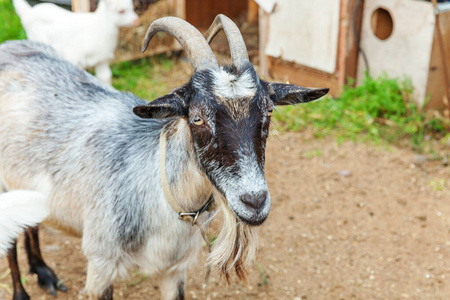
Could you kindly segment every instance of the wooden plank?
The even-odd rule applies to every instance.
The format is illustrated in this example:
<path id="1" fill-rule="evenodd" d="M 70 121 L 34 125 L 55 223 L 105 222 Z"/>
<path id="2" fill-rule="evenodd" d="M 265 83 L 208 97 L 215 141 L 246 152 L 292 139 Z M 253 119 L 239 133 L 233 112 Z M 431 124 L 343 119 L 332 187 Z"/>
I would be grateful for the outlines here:
<path id="1" fill-rule="evenodd" d="M 450 74 L 449 70 L 450 66 L 450 62 L 447 58 L 450 54 L 445 50 L 449 48 L 450 39 L 449 41 L 450 33 L 450 22 L 449 11 L 446 15 L 444 13 L 436 15 L 436 31 L 440 49 L 440 55 L 443 68 L 443 76 L 444 74 L 446 92 L 447 102 L 450 98 Z M 433 3 L 436 8 L 437 5 L 436 0 L 434 0 Z"/>
<path id="2" fill-rule="evenodd" d="M 450 11 L 446 11 L 448 12 L 441 13 L 440 16 L 440 22 L 442 33 L 443 43 L 444 41 L 444 47 L 446 55 L 447 66 L 450 70 Z"/>
<path id="3" fill-rule="evenodd" d="M 364 1 L 354 0 L 350 0 L 347 13 L 350 16 L 349 21 L 349 28 L 347 42 L 347 47 L 346 64 L 345 68 L 346 72 L 345 84 L 349 84 L 349 80 L 355 80 L 354 83 L 356 83 L 358 58 L 359 54 L 357 43 L 357 38 L 360 38 L 361 34 L 361 30 L 362 16 Z M 359 5 L 357 8 L 356 16 L 356 20 L 354 20 L 354 12 L 357 1 Z M 355 36 L 354 29 L 356 24 L 356 32 L 357 36 Z"/>
<path id="4" fill-rule="evenodd" d="M 212 23 L 217 14 L 226 14 L 229 18 L 234 19 L 247 12 L 248 2 L 244 0 L 225 0 L 227 1 L 219 0 L 185 0 L 186 12 L 186 20 L 197 28 L 200 27 L 206 28 Z"/>
<path id="5" fill-rule="evenodd" d="M 321 87 L 330 87 L 330 93 L 334 96 L 340 96 L 342 85 L 349 76 L 356 77 L 356 64 L 358 57 L 357 47 L 353 36 L 353 32 L 350 28 L 350 24 L 356 0 L 347 0 L 341 2 L 340 13 L 339 39 L 337 41 L 337 50 L 339 55 L 335 55 L 337 68 L 334 73 L 324 72 L 316 69 L 291 62 L 286 62 L 279 58 L 275 58 L 265 55 L 265 49 L 272 20 L 270 15 L 265 13 L 260 8 L 259 21 L 260 47 L 260 69 L 259 73 L 263 76 L 271 76 L 282 81 L 289 81 L 292 83 L 304 86 Z M 357 22 L 360 26 L 360 17 Z M 361 15 L 362 9 L 358 9 Z"/>
<path id="6" fill-rule="evenodd" d="M 331 74 L 314 69 L 299 65 L 294 63 L 286 62 L 278 58 L 273 58 L 269 56 L 268 58 L 270 67 L 270 72 L 272 76 L 276 80 L 284 82 L 289 81 L 290 83 L 306 87 L 311 87 L 322 88 L 326 87 L 330 88 L 330 93 L 333 97 L 339 95 L 340 89 L 337 76 L 335 74 Z"/>
<path id="7" fill-rule="evenodd" d="M 244 14 L 245 16 L 247 15 L 248 7 L 249 4 L 248 1 L 242 0 L 237 2 L 236 3 L 236 16 L 239 17 L 243 16 Z"/>
<path id="8" fill-rule="evenodd" d="M 202 4 L 203 4 L 202 11 L 201 15 L 205 16 L 201 23 L 201 26 L 204 27 L 208 27 L 213 21 L 215 17 L 214 12 L 215 12 L 213 7 L 214 3 L 213 2 L 215 1 L 203 1 Z"/>
<path id="9" fill-rule="evenodd" d="M 185 0 L 167 0 L 170 10 L 170 14 L 177 17 L 185 19 L 186 13 L 185 4 Z"/>
<path id="10" fill-rule="evenodd" d="M 198 25 L 201 21 L 201 11 L 200 0 L 185 0 L 186 17 L 186 21 L 193 25 L 193 26 L 198 27 Z"/>
<path id="11" fill-rule="evenodd" d="M 259 55 L 260 75 L 264 78 L 269 76 L 269 66 L 268 61 L 269 63 L 268 56 L 264 53 L 267 46 L 268 37 L 270 28 L 269 23 L 270 18 L 270 14 L 266 13 L 262 8 L 259 8 Z"/>
<path id="12" fill-rule="evenodd" d="M 340 0 L 322 0 L 308 1 L 286 0 L 277 0 L 275 9 L 270 18 L 270 29 L 267 47 L 265 47 L 265 54 L 274 57 L 280 57 L 285 60 L 294 62 L 332 74 L 336 72 L 337 66 L 338 41 L 339 31 Z"/>
<path id="13" fill-rule="evenodd" d="M 224 3 L 219 1 L 213 1 L 213 11 L 218 12 L 222 12 L 222 14 L 225 10 Z"/>
<path id="14" fill-rule="evenodd" d="M 439 43 L 439 39 L 437 31 L 435 31 L 434 36 L 430 61 L 428 81 L 427 82 L 426 94 L 429 99 L 424 108 L 427 109 L 434 109 L 443 111 L 445 116 L 450 117 L 449 106 L 449 101 L 446 90 L 445 79 L 441 55 L 442 55 L 441 49 Z M 442 31 L 442 38 L 446 55 L 447 63 L 450 62 L 450 12 L 446 12 L 441 14 L 440 15 L 440 23 Z M 450 73 L 450 71 L 448 64 L 447 68 Z"/>
<path id="15" fill-rule="evenodd" d="M 90 12 L 90 0 L 72 0 L 72 11 L 77 12 Z"/>
<path id="16" fill-rule="evenodd" d="M 259 7 L 257 3 L 253 0 L 248 0 L 248 6 L 247 19 L 247 23 L 250 25 L 256 25 L 258 21 L 258 13 Z"/>
<path id="17" fill-rule="evenodd" d="M 340 0 L 340 9 L 339 32 L 338 46 L 337 63 L 337 67 L 336 71 L 338 75 L 338 85 L 341 90 L 345 82 L 346 74 L 346 65 L 347 45 L 348 31 L 349 17 L 347 8 L 349 4 L 348 0 Z"/>

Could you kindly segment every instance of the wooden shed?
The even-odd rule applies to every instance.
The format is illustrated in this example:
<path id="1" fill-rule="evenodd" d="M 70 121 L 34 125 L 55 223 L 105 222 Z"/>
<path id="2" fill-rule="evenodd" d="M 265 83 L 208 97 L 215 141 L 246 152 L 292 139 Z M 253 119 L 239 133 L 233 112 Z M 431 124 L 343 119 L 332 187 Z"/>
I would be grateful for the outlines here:
<path id="1" fill-rule="evenodd" d="M 414 85 L 414 100 L 420 107 L 440 109 L 448 116 L 449 112 L 450 83 L 449 78 L 450 46 L 450 9 L 446 10 L 429 1 L 405 0 L 322 0 L 309 1 L 288 0 L 254 0 L 266 6 L 259 11 L 260 51 L 261 70 L 277 78 L 301 85 L 314 87 L 327 86 L 333 96 L 339 96 L 343 86 L 351 77 L 361 83 L 367 68 L 364 62 L 363 56 L 359 54 L 357 39 L 361 40 L 359 45 L 366 55 L 371 76 L 378 76 L 384 73 L 391 77 L 410 78 Z"/>
<path id="2" fill-rule="evenodd" d="M 196 27 L 209 27 L 217 14 L 224 14 L 233 19 L 239 18 L 246 14 L 248 7 L 248 0 L 225 0 L 227 1 L 219 0 L 168 0 L 173 7 L 176 15 L 184 19 Z"/>
<path id="3" fill-rule="evenodd" d="M 414 85 L 414 101 L 421 107 L 438 109 L 444 111 L 448 115 L 448 102 L 450 90 L 449 74 L 450 50 L 450 3 L 437 5 L 427 1 L 399 0 L 366 0 L 363 13 L 361 40 L 361 47 L 365 51 L 370 69 L 371 76 L 379 76 L 385 73 L 392 77 L 407 77 Z M 364 78 L 365 66 L 360 56 L 358 71 L 358 83 Z"/>
<path id="4" fill-rule="evenodd" d="M 121 45 L 124 53 L 132 53 L 129 58 L 164 52 L 179 47 L 170 37 L 159 37 L 161 45 L 157 45 L 145 54 L 140 54 L 139 49 L 145 30 L 145 26 L 158 17 L 173 15 L 184 19 L 202 30 L 207 28 L 217 14 L 222 13 L 239 22 L 259 25 L 259 39 L 255 40 L 259 48 L 260 74 L 282 80 L 309 87 L 329 87 L 332 96 L 339 96 L 344 85 L 355 80 L 360 83 L 367 67 L 358 48 L 363 50 L 370 67 L 370 75 L 377 76 L 385 72 L 392 77 L 407 77 L 411 79 L 415 88 L 414 98 L 417 104 L 426 108 L 437 108 L 449 115 L 450 81 L 450 9 L 438 9 L 436 4 L 429 1 L 406 0 L 211 0 L 158 0 L 142 17 L 145 23 L 140 30 L 129 30 Z M 247 43 L 255 34 L 256 30 L 245 37 Z M 259 50 L 251 49 L 253 55 Z M 91 0 L 72 0 L 87 2 Z"/>
<path id="5" fill-rule="evenodd" d="M 260 9 L 259 18 L 260 46 L 260 60 L 263 73 L 269 74 L 282 80 L 309 87 L 329 87 L 331 95 L 338 96 L 343 85 L 350 78 L 356 78 L 358 53 L 352 28 L 353 13 L 355 12 L 357 19 L 354 23 L 359 34 L 361 11 L 361 6 L 355 10 L 356 0 L 322 0 L 308 1 L 286 0 L 270 0 L 274 4 L 272 11 Z M 269 0 L 257 0 L 261 3 L 269 2 Z M 270 10 L 271 6 L 267 6 Z"/>

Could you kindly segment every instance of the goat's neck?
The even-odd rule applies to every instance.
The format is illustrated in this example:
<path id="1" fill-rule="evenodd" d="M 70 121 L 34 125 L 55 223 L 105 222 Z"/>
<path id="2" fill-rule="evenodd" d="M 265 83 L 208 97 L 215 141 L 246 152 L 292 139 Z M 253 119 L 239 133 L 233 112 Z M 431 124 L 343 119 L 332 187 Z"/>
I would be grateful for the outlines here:
<path id="1" fill-rule="evenodd" d="M 99 24 L 97 25 L 100 27 L 104 30 L 104 34 L 112 35 L 116 37 L 116 39 L 118 39 L 119 29 L 117 25 L 115 24 L 115 20 L 113 20 L 112 14 L 109 12 L 110 8 L 108 8 L 104 1 L 100 1 L 97 8 L 94 13 L 97 17 L 96 19 Z"/>
<path id="2" fill-rule="evenodd" d="M 205 204 L 212 191 L 212 185 L 203 172 L 199 168 L 195 155 L 190 130 L 186 120 L 180 119 L 168 128 L 169 131 L 167 143 L 166 164 L 166 170 L 168 179 L 173 195 L 180 205 L 187 211 L 199 210 L 203 204 Z"/>

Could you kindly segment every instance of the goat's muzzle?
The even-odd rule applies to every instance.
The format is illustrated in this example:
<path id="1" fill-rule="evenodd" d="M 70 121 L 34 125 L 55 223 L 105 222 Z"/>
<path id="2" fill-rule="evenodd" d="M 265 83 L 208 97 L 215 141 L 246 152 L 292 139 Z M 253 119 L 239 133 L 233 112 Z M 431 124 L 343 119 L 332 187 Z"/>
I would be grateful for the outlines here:
<path id="1" fill-rule="evenodd" d="M 235 212 L 240 220 L 249 225 L 257 226 L 263 223 L 266 219 L 268 215 L 268 211 L 267 207 L 268 205 L 270 209 L 270 197 L 268 191 L 263 191 L 258 193 L 252 194 L 247 193 L 240 196 L 239 199 L 244 205 L 246 211 L 245 214 L 242 214 L 237 211 Z"/>

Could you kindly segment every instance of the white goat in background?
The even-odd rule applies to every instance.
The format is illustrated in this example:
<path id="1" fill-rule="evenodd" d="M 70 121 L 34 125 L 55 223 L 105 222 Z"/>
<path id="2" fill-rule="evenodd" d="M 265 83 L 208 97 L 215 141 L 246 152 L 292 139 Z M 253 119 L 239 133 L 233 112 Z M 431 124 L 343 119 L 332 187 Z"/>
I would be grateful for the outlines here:
<path id="1" fill-rule="evenodd" d="M 22 232 L 25 227 L 35 226 L 46 218 L 49 213 L 46 200 L 43 194 L 33 191 L 17 190 L 1 194 L 0 195 L 0 258 L 4 256 L 15 240 Z"/>
<path id="2" fill-rule="evenodd" d="M 71 62 L 83 68 L 94 67 L 97 76 L 103 83 L 111 84 L 112 73 L 109 66 L 110 61 L 114 58 L 114 52 L 118 43 L 119 27 L 128 26 L 136 26 L 140 23 L 138 17 L 134 10 L 132 0 L 101 0 L 95 12 L 91 13 L 73 13 L 50 3 L 39 4 L 32 7 L 24 0 L 13 0 L 15 9 L 30 40 L 39 41 L 51 45 L 58 53 Z"/>

